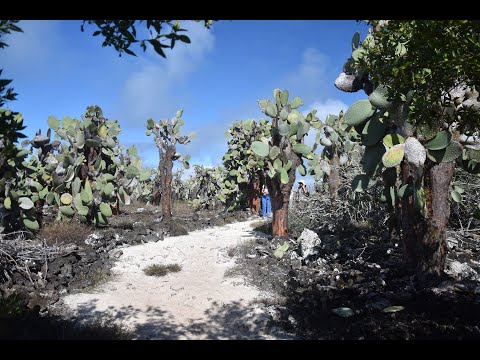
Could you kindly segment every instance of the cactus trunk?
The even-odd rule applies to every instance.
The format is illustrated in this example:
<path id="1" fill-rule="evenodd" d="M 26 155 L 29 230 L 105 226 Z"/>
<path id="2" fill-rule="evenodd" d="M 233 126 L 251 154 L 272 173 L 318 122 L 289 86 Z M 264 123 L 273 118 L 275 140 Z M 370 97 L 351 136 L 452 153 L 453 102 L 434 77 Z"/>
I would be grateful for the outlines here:
<path id="1" fill-rule="evenodd" d="M 162 166 L 162 172 L 161 176 L 162 182 L 162 215 L 164 220 L 172 218 L 172 183 L 173 161 L 172 159 L 175 153 L 175 146 L 168 146 L 165 152 L 164 159 Z"/>
<path id="2" fill-rule="evenodd" d="M 426 168 L 424 180 L 426 208 L 424 217 L 415 206 L 413 196 L 403 197 L 401 205 L 401 215 L 402 237 L 406 265 L 408 270 L 415 272 L 422 283 L 427 283 L 438 278 L 443 275 L 444 271 L 447 250 L 446 239 L 447 224 L 450 212 L 450 206 L 448 197 L 449 189 L 454 174 L 454 162 L 436 163 L 429 162 Z M 402 162 L 402 175 L 404 179 L 412 180 L 409 174 L 408 163 Z"/>
<path id="3" fill-rule="evenodd" d="M 250 209 L 253 214 L 259 214 L 260 208 L 261 199 L 260 194 L 260 178 L 258 174 L 255 174 L 252 178 L 250 184 Z"/>
<path id="4" fill-rule="evenodd" d="M 157 149 L 159 149 L 159 164 L 156 175 L 154 181 L 154 183 L 152 205 L 159 206 L 160 204 L 161 197 L 162 193 L 162 167 L 164 163 L 164 153 L 162 148 L 161 146 Z"/>
<path id="5" fill-rule="evenodd" d="M 293 152 L 291 146 L 287 146 L 285 149 L 285 154 L 288 160 L 292 162 L 291 168 L 288 173 L 288 184 L 282 184 L 278 176 L 271 179 L 267 178 L 267 183 L 271 200 L 273 216 L 272 227 L 272 235 L 277 236 L 288 237 L 288 212 L 290 195 L 295 181 L 296 170 L 301 161 L 297 154 Z M 273 140 L 273 144 L 280 144 L 280 138 L 274 135 Z"/>
<path id="6" fill-rule="evenodd" d="M 386 199 L 386 206 L 388 214 L 388 228 L 390 237 L 395 234 L 398 236 L 400 234 L 399 219 L 399 206 L 398 202 L 393 203 L 391 198 L 390 191 L 390 187 L 396 189 L 397 172 L 396 168 L 388 168 L 383 172 L 382 176 L 384 183 L 384 195 Z"/>
<path id="7" fill-rule="evenodd" d="M 336 202 L 338 198 L 338 191 L 340 184 L 340 176 L 339 172 L 340 168 L 340 163 L 338 153 L 335 151 L 334 155 L 330 161 L 330 167 L 331 171 L 328 177 L 329 190 L 331 203 L 335 211 Z"/>

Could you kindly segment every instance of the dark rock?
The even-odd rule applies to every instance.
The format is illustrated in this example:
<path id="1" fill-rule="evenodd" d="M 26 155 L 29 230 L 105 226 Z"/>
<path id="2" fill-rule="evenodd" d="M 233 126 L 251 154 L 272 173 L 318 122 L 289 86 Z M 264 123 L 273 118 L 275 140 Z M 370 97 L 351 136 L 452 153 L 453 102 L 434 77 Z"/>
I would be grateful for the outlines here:
<path id="1" fill-rule="evenodd" d="M 145 236 L 143 240 L 143 241 L 147 243 L 152 242 L 156 242 L 162 240 L 163 240 L 163 232 L 161 236 L 159 235 L 161 234 L 150 234 Z"/>
<path id="2" fill-rule="evenodd" d="M 73 268 L 71 264 L 67 263 L 68 264 L 65 264 L 61 267 L 59 277 L 62 278 L 64 277 L 69 278 L 73 277 Z"/>
<path id="3" fill-rule="evenodd" d="M 193 213 L 191 218 L 193 222 L 194 221 L 195 222 L 199 220 L 200 218 L 198 214 L 199 213 Z"/>
<path id="4" fill-rule="evenodd" d="M 219 217 L 214 219 L 213 218 L 212 225 L 215 226 L 223 226 L 225 224 L 225 220 Z"/>
<path id="5" fill-rule="evenodd" d="M 140 222 L 136 222 L 134 223 L 133 224 L 133 231 L 139 235 L 147 235 L 148 233 L 148 229 L 144 223 Z"/>
<path id="6" fill-rule="evenodd" d="M 47 310 L 48 306 L 55 303 L 59 300 L 59 296 L 57 292 L 52 290 L 48 290 L 50 291 L 35 292 L 29 293 L 29 300 L 27 304 L 28 308 L 36 310 L 39 312 L 43 312 Z"/>
<path id="7" fill-rule="evenodd" d="M 168 226 L 168 232 L 170 236 L 175 236 L 188 235 L 188 230 L 181 224 L 179 222 L 171 221 Z"/>

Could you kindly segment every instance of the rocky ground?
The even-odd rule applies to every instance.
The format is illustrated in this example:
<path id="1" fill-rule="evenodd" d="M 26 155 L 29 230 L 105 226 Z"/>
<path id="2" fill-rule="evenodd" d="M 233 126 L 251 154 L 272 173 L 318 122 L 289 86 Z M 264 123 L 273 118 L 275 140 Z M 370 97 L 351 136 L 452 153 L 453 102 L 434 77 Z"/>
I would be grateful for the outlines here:
<path id="1" fill-rule="evenodd" d="M 236 276 L 243 275 L 246 283 L 278 294 L 275 299 L 264 299 L 263 304 L 272 316 L 272 324 L 295 334 L 298 339 L 480 339 L 480 263 L 477 258 L 480 248 L 480 236 L 451 232 L 449 239 L 450 250 L 447 264 L 447 275 L 443 282 L 433 287 L 419 290 L 412 278 L 402 271 L 401 252 L 398 244 L 387 238 L 378 237 L 376 229 L 351 227 L 338 234 L 325 232 L 319 236 L 308 229 L 303 231 L 300 237 L 289 241 L 289 247 L 281 259 L 274 253 L 285 241 L 261 237 L 231 251 L 237 255 L 237 264 L 229 273 Z M 269 223 L 257 223 L 256 230 L 268 232 Z"/>
<path id="2" fill-rule="evenodd" d="M 39 261 L 30 264 L 28 271 L 20 271 L 5 279 L 0 287 L 2 298 L 0 305 L 0 338 L 165 339 L 203 338 L 303 339 L 480 339 L 480 237 L 478 231 L 449 231 L 447 273 L 442 283 L 420 290 L 414 280 L 402 270 L 400 245 L 377 226 L 360 223 L 345 225 L 337 232 L 330 226 L 310 226 L 297 224 L 292 239 L 270 239 L 269 221 L 259 220 L 245 222 L 249 214 L 241 213 L 226 216 L 216 211 L 193 213 L 186 207 L 178 208 L 172 223 L 161 225 L 157 208 L 148 207 L 130 207 L 122 214 L 113 218 L 108 228 L 89 231 L 82 240 L 62 245 L 62 250 L 45 264 Z M 147 277 L 142 266 L 164 261 L 180 264 L 181 270 L 163 277 Z M 210 295 L 206 289 L 214 289 Z"/>

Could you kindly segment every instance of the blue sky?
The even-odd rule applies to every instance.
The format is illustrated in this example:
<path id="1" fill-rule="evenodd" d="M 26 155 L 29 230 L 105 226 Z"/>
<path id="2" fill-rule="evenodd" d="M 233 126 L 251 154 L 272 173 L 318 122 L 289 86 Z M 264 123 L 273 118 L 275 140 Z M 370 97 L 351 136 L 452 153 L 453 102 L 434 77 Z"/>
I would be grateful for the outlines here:
<path id="1" fill-rule="evenodd" d="M 347 94 L 336 89 L 333 84 L 345 61 L 351 54 L 350 42 L 354 32 L 359 30 L 363 39 L 368 29 L 366 24 L 350 20 L 279 21 L 275 20 L 229 21 L 216 21 L 211 30 L 205 29 L 201 23 L 185 23 L 192 44 L 177 43 L 173 50 L 167 52 L 167 59 L 162 58 L 150 49 L 145 53 L 138 49 L 138 57 L 125 56 L 119 57 L 113 48 L 101 48 L 101 39 L 90 36 L 94 29 L 87 26 L 84 34 L 80 30 L 81 20 L 62 21 L 23 21 L 19 24 L 25 32 L 6 37 L 9 47 L 1 51 L 0 62 L 4 77 L 14 79 L 13 86 L 19 95 L 17 101 L 7 103 L 7 107 L 24 114 L 27 136 L 32 137 L 39 128 L 46 131 L 49 114 L 61 118 L 67 115 L 79 119 L 88 105 L 99 105 L 107 118 L 119 120 L 122 130 L 119 141 L 126 146 L 136 144 L 145 166 L 157 166 L 158 153 L 152 138 L 145 135 L 147 118 L 158 120 L 172 117 L 179 108 L 184 109 L 184 134 L 195 131 L 197 136 L 191 143 L 178 149 L 182 154 L 191 153 L 191 164 L 218 165 L 226 149 L 227 140 L 223 134 L 235 120 L 264 117 L 257 104 L 258 99 L 272 98 L 273 88 L 288 89 L 292 97 L 299 96 L 303 99 L 305 112 L 315 107 L 323 121 L 328 113 L 337 113 L 355 101 L 365 97 L 364 93 Z"/>

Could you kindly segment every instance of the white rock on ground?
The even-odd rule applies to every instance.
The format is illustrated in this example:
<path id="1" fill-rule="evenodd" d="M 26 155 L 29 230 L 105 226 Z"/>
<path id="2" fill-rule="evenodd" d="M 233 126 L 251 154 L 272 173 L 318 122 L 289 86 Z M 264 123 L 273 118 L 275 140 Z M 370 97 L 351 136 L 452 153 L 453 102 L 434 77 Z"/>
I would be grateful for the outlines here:
<path id="1" fill-rule="evenodd" d="M 455 260 L 448 262 L 445 272 L 450 275 L 460 280 L 468 279 L 471 280 L 479 280 L 480 278 L 479 274 L 473 268 L 466 264 Z"/>
<path id="2" fill-rule="evenodd" d="M 238 245 L 253 239 L 251 221 L 246 221 L 215 228 L 191 232 L 189 235 L 167 238 L 161 242 L 143 244 L 122 249 L 123 254 L 113 269 L 114 276 L 112 280 L 99 287 L 94 293 L 79 293 L 66 296 L 63 301 L 75 316 L 84 321 L 95 320 L 114 321 L 132 331 L 137 339 L 276 339 L 289 337 L 274 329 L 268 331 L 266 325 L 271 316 L 251 301 L 260 298 L 268 298 L 272 294 L 260 293 L 257 289 L 243 285 L 243 279 L 224 277 L 226 270 L 234 265 L 234 260 L 226 255 L 226 248 Z M 182 265 L 182 271 L 161 277 L 146 276 L 142 269 L 153 264 L 176 264 Z"/>
<path id="3" fill-rule="evenodd" d="M 304 229 L 298 239 L 300 245 L 302 256 L 303 258 L 307 258 L 307 257 L 316 253 L 317 251 L 314 249 L 321 244 L 321 240 L 317 234 L 311 230 L 307 229 Z"/>

